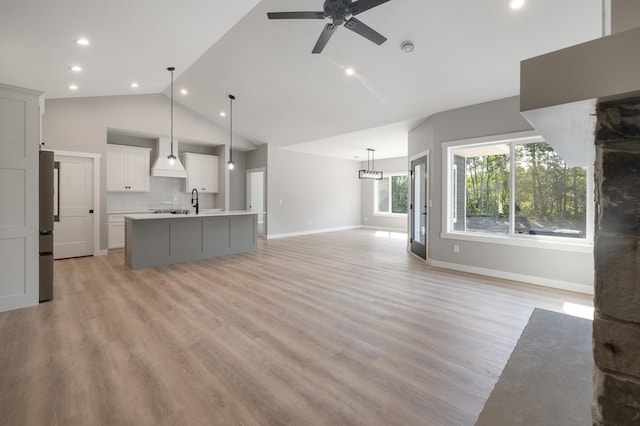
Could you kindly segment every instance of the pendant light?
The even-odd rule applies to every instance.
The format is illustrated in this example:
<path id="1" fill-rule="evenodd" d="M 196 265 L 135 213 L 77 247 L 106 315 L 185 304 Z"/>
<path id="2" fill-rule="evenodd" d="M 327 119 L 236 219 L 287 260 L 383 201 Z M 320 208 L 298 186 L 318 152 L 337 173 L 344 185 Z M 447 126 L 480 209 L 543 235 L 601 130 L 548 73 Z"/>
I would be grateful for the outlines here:
<path id="1" fill-rule="evenodd" d="M 368 154 L 367 165 L 367 169 L 359 170 L 359 179 L 368 179 L 383 180 L 383 171 L 375 171 L 374 159 L 374 155 L 375 149 L 367 148 Z"/>
<path id="2" fill-rule="evenodd" d="M 232 160 L 232 156 L 233 144 L 232 145 L 233 135 L 232 131 L 233 125 L 233 100 L 235 100 L 235 96 L 230 94 L 228 97 L 229 97 L 230 101 L 230 109 L 229 113 L 230 121 L 230 137 L 229 160 L 227 164 L 229 170 L 234 170 L 235 166 L 235 162 Z"/>
<path id="3" fill-rule="evenodd" d="M 167 156 L 171 165 L 173 165 L 176 160 L 176 157 L 173 150 L 174 146 L 174 137 L 173 133 L 174 121 L 173 115 L 174 105 L 174 75 L 175 67 L 168 67 L 167 70 L 170 71 L 171 75 L 170 112 L 170 139 L 171 151 L 169 156 Z"/>

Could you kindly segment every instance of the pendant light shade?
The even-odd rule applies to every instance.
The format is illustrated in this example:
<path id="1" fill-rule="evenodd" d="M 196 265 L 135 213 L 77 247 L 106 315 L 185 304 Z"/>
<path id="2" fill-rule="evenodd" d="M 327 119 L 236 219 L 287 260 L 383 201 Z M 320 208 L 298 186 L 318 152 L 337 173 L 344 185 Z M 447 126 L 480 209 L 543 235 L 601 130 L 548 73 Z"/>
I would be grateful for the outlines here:
<path id="1" fill-rule="evenodd" d="M 234 170 L 235 166 L 235 163 L 232 158 L 233 142 L 233 101 L 235 100 L 235 96 L 230 94 L 229 96 L 230 104 L 229 116 L 230 118 L 230 133 L 229 156 L 229 160 L 227 164 L 229 170 Z"/>
<path id="2" fill-rule="evenodd" d="M 367 169 L 359 170 L 359 179 L 368 179 L 383 180 L 383 171 L 375 171 L 374 160 L 374 155 L 375 149 L 368 148 Z"/>
<path id="3" fill-rule="evenodd" d="M 174 137 L 173 133 L 174 121 L 173 113 L 174 107 L 174 75 L 175 67 L 168 67 L 167 70 L 171 73 L 170 106 L 170 142 L 171 148 L 170 155 L 166 157 L 169 159 L 169 163 L 172 165 L 176 162 L 176 157 L 174 154 Z"/>

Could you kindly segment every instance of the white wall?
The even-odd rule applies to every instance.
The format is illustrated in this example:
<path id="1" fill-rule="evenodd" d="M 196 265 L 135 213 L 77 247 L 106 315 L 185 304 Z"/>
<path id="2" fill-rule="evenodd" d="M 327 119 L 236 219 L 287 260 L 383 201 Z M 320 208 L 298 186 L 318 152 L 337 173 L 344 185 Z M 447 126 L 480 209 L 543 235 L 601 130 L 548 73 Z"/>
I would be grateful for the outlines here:
<path id="1" fill-rule="evenodd" d="M 342 160 L 301 153 L 273 147 L 269 144 L 267 176 L 268 182 L 267 198 L 268 238 L 309 233 L 360 226 L 360 182 L 358 178 L 359 162 Z"/>
<path id="2" fill-rule="evenodd" d="M 509 278 L 589 293 L 593 293 L 593 254 L 554 249 L 548 244 L 544 248 L 516 246 L 441 238 L 442 224 L 443 187 L 447 184 L 442 180 L 442 142 L 533 130 L 528 123 L 519 113 L 519 97 L 513 97 L 435 114 L 409 133 L 409 157 L 426 150 L 430 150 L 430 195 L 432 202 L 429 218 L 428 256 L 434 265 Z M 453 243 L 460 245 L 460 253 L 453 254 Z"/>
<path id="3" fill-rule="evenodd" d="M 400 232 L 406 232 L 408 223 L 407 215 L 374 215 L 374 181 L 369 179 L 361 179 L 361 225 L 367 227 L 373 227 L 396 230 Z M 375 161 L 375 169 L 384 173 L 403 172 L 407 172 L 409 167 L 407 157 L 399 157 L 401 158 L 384 159 Z M 366 168 L 367 162 L 365 161 L 360 163 L 360 168 Z"/>
<path id="4" fill-rule="evenodd" d="M 169 98 L 161 94 L 155 95 L 114 96 L 89 98 L 75 98 L 46 100 L 45 105 L 45 113 L 43 117 L 43 140 L 46 144 L 44 149 L 94 153 L 102 154 L 100 183 L 101 203 L 101 225 L 100 248 L 107 249 L 106 182 L 106 155 L 107 129 L 116 129 L 134 134 L 168 136 L 170 132 Z M 201 143 L 228 144 L 228 130 L 179 104 L 175 104 L 174 113 L 174 137 L 180 141 Z M 234 136 L 234 144 L 241 146 L 253 146 L 248 141 Z M 218 154 L 222 165 L 227 163 L 223 151 Z M 220 182 L 224 188 L 224 179 Z M 217 201 L 215 207 L 221 207 Z"/>

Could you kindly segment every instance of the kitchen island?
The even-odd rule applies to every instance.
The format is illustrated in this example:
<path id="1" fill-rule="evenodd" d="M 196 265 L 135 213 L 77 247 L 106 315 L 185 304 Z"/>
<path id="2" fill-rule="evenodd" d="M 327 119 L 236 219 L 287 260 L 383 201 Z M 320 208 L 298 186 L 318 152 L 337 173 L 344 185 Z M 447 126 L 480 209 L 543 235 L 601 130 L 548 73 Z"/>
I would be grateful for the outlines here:
<path id="1" fill-rule="evenodd" d="M 230 211 L 193 214 L 173 214 L 167 213 L 131 214 L 125 216 L 125 264 L 132 269 L 138 269 L 179 263 L 253 251 L 257 251 L 257 214 L 246 211 Z"/>

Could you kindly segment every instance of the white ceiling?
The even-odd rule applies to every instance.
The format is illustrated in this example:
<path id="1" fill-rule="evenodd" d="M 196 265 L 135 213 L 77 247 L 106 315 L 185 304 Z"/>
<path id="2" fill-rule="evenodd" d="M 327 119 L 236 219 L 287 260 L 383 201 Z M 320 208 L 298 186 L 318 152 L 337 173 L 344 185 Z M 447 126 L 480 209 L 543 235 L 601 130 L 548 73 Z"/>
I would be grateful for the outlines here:
<path id="1" fill-rule="evenodd" d="M 602 30 L 602 0 L 529 0 L 522 10 L 511 11 L 504 0 L 392 0 L 357 17 L 389 39 L 380 47 L 344 28 L 339 28 L 321 55 L 310 54 L 325 22 L 314 20 L 267 20 L 266 11 L 322 10 L 322 0 L 185 0 L 178 2 L 149 0 L 96 2 L 84 0 L 47 1 L 35 0 L 3 0 L 0 4 L 0 82 L 46 91 L 46 98 L 168 92 L 169 75 L 165 67 L 176 66 L 176 90 L 185 86 L 190 92 L 187 96 L 176 94 L 177 101 L 227 128 L 229 119 L 220 117 L 218 112 L 228 109 L 228 93 L 235 94 L 233 131 L 255 143 L 268 143 L 315 154 L 352 159 L 357 155 L 366 160 L 366 148 L 376 148 L 376 159 L 407 155 L 407 131 L 424 118 L 440 111 L 519 94 L 519 60 L 600 37 Z M 411 39 L 418 47 L 412 55 L 401 52 L 400 43 Z M 88 37 L 93 45 L 83 49 L 72 44 L 80 36 Z M 85 70 L 76 76 L 67 68 L 78 62 Z M 345 67 L 354 67 L 357 75 L 348 78 L 344 73 Z M 72 81 L 81 87 L 75 93 L 66 88 Z M 135 92 L 128 85 L 137 80 L 141 86 Z"/>

